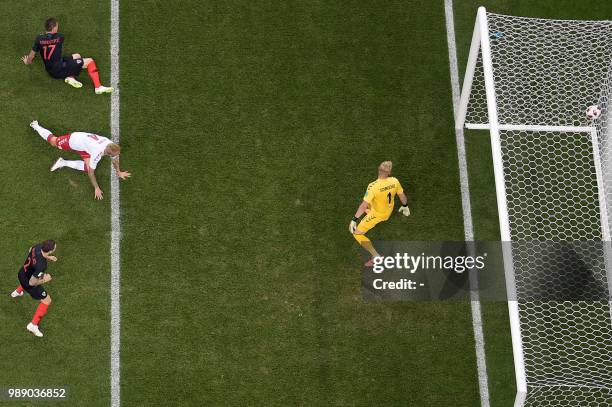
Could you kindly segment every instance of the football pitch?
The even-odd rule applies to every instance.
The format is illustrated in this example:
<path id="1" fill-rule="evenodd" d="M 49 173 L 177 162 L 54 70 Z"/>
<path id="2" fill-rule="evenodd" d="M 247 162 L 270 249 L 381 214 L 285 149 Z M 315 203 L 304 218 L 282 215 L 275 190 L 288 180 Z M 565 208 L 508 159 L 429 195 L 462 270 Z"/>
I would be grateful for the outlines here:
<path id="1" fill-rule="evenodd" d="M 171 406 L 248 405 L 472 407 L 481 405 L 471 310 L 469 302 L 429 302 L 375 303 L 363 301 L 360 284 L 361 251 L 346 228 L 380 162 L 390 159 L 406 191 L 412 214 L 408 219 L 397 214 L 367 234 L 374 240 L 422 241 L 465 240 L 454 126 L 444 1 L 194 1 L 120 1 L 120 82 L 122 167 L 134 175 L 121 183 L 121 271 L 120 400 L 122 406 Z M 85 87 L 77 90 L 47 76 L 38 57 L 30 67 L 20 62 L 48 17 L 57 17 L 66 39 L 64 52 L 95 57 L 103 83 L 110 83 L 111 1 L 75 0 L 1 2 L 3 59 L 0 66 L 2 105 L 0 179 L 1 212 L 0 388 L 66 388 L 69 396 L 59 405 L 102 406 L 111 405 L 111 171 L 105 159 L 96 172 L 105 200 L 96 201 L 86 175 L 67 169 L 49 173 L 49 167 L 62 153 L 42 141 L 28 125 L 34 118 L 57 134 L 83 130 L 111 136 L 109 95 L 95 95 L 86 71 L 80 75 Z M 611 19 L 612 3 L 589 1 L 465 1 L 453 5 L 460 79 L 466 63 L 477 6 L 499 13 L 558 19 Z M 516 392 L 507 306 L 504 302 L 482 303 L 488 382 L 492 406 L 511 406 Z M 466 134 L 472 212 L 476 240 L 500 240 L 490 146 L 487 133 L 474 131 Z M 29 297 L 9 298 L 29 246 L 46 239 L 56 239 L 58 261 L 48 268 L 54 280 L 46 286 L 54 301 L 41 325 L 46 336 L 37 339 L 25 330 L 37 303 Z M 11 405 L 38 405 L 0 399 Z"/>

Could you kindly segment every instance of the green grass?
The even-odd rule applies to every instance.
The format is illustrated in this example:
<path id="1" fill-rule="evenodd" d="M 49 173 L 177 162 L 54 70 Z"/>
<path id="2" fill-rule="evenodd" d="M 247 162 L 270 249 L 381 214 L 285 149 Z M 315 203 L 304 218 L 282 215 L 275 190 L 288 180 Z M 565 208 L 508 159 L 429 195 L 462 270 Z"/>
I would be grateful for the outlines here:
<path id="1" fill-rule="evenodd" d="M 109 350 L 109 275 L 108 271 L 109 223 L 108 201 L 95 203 L 86 177 L 68 170 L 52 174 L 47 170 L 60 153 L 46 144 L 29 128 L 28 123 L 35 117 L 45 126 L 62 134 L 66 130 L 89 129 L 104 133 L 108 131 L 108 99 L 96 97 L 85 74 L 85 89 L 78 91 L 48 77 L 37 58 L 33 66 L 25 67 L 19 60 L 20 55 L 27 53 L 49 10 L 61 20 L 63 31 L 67 37 L 66 50 L 96 57 L 105 75 L 108 68 L 108 8 L 95 2 L 69 1 L 57 2 L 33 2 L 3 3 L 0 7 L 6 25 L 0 36 L 5 52 L 4 63 L 0 65 L 0 74 L 3 78 L 0 87 L 3 103 L 0 145 L 5 157 L 0 161 L 0 195 L 4 201 L 0 216 L 1 229 L 0 248 L 4 254 L 0 262 L 0 280 L 4 300 L 0 302 L 0 336 L 2 367 L 0 382 L 4 385 L 34 386 L 68 386 L 70 400 L 92 406 L 109 404 L 108 356 Z M 46 335 L 42 341 L 27 334 L 25 327 L 36 307 L 36 303 L 26 296 L 16 301 L 4 296 L 15 288 L 17 271 L 31 245 L 47 238 L 57 239 L 59 263 L 50 265 L 49 271 L 55 279 L 47 287 L 53 302 L 41 326 Z M 102 165 L 98 174 L 102 188 L 108 190 L 108 169 Z"/>
<path id="2" fill-rule="evenodd" d="M 360 252 L 346 227 L 380 161 L 394 160 L 394 173 L 406 188 L 413 216 L 395 216 L 369 233 L 374 240 L 463 240 L 463 231 L 443 3 L 423 4 L 395 1 L 288 1 L 168 2 L 149 0 L 121 4 L 121 124 L 122 164 L 134 177 L 122 185 L 122 402 L 123 406 L 212 405 L 328 405 L 477 406 L 479 398 L 469 303 L 365 303 L 360 296 Z M 89 130 L 109 134 L 109 98 L 95 96 L 85 73 L 80 92 L 46 76 L 38 60 L 29 68 L 19 62 L 49 12 L 59 18 L 67 50 L 95 56 L 104 82 L 109 80 L 109 11 L 107 1 L 12 2 L 0 5 L 7 26 L 0 35 L 9 56 L 0 67 L 4 105 L 0 191 L 5 209 L 0 212 L 3 292 L 8 294 L 16 283 L 15 274 L 30 244 L 48 237 L 58 240 L 60 262 L 49 267 L 54 279 L 47 287 L 55 301 L 43 323 L 43 341 L 28 336 L 24 328 L 36 306 L 30 298 L 0 301 L 0 357 L 8 368 L 0 371 L 0 384 L 70 386 L 70 405 L 109 405 L 109 165 L 101 165 L 96 173 L 108 199 L 96 203 L 86 177 L 66 169 L 52 175 L 47 168 L 58 155 L 26 126 L 33 117 L 52 130 Z M 475 228 L 478 239 L 498 240 L 497 214 L 487 134 L 468 133 L 467 144 Z M 515 391 L 506 304 L 483 304 L 493 406 L 511 405 Z M 486 2 L 491 11 L 533 15 L 589 18 L 589 6 L 573 4 L 528 6 L 522 2 Z M 477 3 L 458 1 L 455 7 L 460 68 L 465 66 Z M 37 365 L 22 361 L 23 346 L 36 355 Z"/>
<path id="3" fill-rule="evenodd" d="M 122 15 L 143 15 L 147 24 L 122 26 L 122 93 L 124 142 L 135 177 L 124 191 L 124 309 L 134 310 L 124 317 L 123 395 L 128 405 L 158 405 L 170 398 L 180 404 L 353 405 L 388 404 L 445 405 L 450 398 L 467 407 L 478 401 L 474 370 L 464 382 L 465 367 L 475 365 L 467 304 L 367 304 L 360 298 L 358 252 L 346 226 L 380 160 L 393 159 L 411 197 L 414 217 L 407 220 L 396 218 L 374 231 L 375 238 L 460 239 L 462 234 L 455 150 L 449 147 L 451 115 L 438 101 L 450 102 L 443 25 L 433 26 L 414 36 L 422 21 L 442 19 L 443 8 L 413 10 L 402 2 L 369 4 L 292 3 L 281 6 L 263 2 L 226 2 L 216 6 L 179 7 L 161 2 L 143 14 L 141 6 L 123 6 Z M 442 178 L 421 165 L 424 155 L 449 176 Z M 154 24 L 172 13 L 171 30 L 159 30 Z M 422 36 L 433 36 L 437 52 L 429 56 Z M 449 353 L 439 350 L 455 348 L 464 351 Z M 147 59 L 151 66 L 143 70 L 142 60 Z M 420 57 L 422 64 L 405 64 Z M 421 86 L 436 81 L 434 89 Z"/>

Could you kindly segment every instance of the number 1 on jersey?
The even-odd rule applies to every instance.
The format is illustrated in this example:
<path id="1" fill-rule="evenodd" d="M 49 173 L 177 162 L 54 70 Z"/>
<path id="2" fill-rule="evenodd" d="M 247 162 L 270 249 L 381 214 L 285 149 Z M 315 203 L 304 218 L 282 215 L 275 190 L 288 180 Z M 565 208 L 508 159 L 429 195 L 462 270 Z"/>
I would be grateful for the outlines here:
<path id="1" fill-rule="evenodd" d="M 392 201 L 392 196 L 390 191 L 387 196 L 388 198 L 388 202 L 390 206 Z"/>

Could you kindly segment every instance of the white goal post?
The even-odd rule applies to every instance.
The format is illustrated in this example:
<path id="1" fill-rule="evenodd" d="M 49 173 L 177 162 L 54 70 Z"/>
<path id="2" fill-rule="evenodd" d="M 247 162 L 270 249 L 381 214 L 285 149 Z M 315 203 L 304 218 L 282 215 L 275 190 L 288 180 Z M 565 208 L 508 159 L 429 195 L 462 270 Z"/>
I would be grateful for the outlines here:
<path id="1" fill-rule="evenodd" d="M 612 197 L 612 69 L 612 21 L 553 20 L 510 16 L 490 13 L 480 6 L 476 20 L 459 105 L 455 115 L 456 127 L 489 131 L 490 135 L 501 238 L 503 249 L 517 391 L 515 406 L 612 406 L 612 266 L 610 244 Z M 599 107 L 602 115 L 594 120 L 587 119 L 585 111 L 591 104 Z"/>

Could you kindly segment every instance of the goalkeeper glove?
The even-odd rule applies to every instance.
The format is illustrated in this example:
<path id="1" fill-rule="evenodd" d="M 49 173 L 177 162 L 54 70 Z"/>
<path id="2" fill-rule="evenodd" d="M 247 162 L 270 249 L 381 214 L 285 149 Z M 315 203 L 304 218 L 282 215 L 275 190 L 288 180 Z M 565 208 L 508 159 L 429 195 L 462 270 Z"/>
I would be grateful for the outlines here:
<path id="1" fill-rule="evenodd" d="M 349 230 L 351 234 L 354 234 L 357 228 L 357 224 L 358 218 L 354 216 L 349 225 Z"/>
<path id="2" fill-rule="evenodd" d="M 407 204 L 406 205 L 402 205 L 399 209 L 398 212 L 402 213 L 404 216 L 408 216 L 410 215 L 410 211 Z"/>

